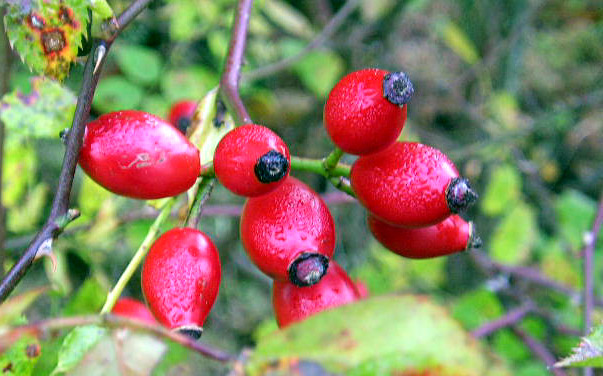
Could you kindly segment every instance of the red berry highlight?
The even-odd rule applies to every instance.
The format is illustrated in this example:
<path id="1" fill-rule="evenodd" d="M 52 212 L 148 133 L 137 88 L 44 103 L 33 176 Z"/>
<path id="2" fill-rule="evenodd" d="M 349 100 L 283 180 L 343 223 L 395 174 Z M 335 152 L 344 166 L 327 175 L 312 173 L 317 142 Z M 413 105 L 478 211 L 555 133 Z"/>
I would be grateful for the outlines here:
<path id="1" fill-rule="evenodd" d="M 234 129 L 224 136 L 217 146 L 214 156 L 214 168 L 216 176 L 221 183 L 232 192 L 238 195 L 252 197 L 263 195 L 272 191 L 278 187 L 289 174 L 290 156 L 287 146 L 279 136 L 268 128 L 260 125 L 249 124 Z"/>
<path id="2" fill-rule="evenodd" d="M 200 336 L 201 328 L 217 297 L 221 276 L 221 269 L 218 251 L 208 236 L 198 230 L 190 228 L 175 228 L 163 234 L 152 246 L 144 262 L 142 273 L 142 290 L 150 309 L 159 322 L 169 328 L 175 328 L 194 337 Z"/>
<path id="3" fill-rule="evenodd" d="M 440 222 L 450 215 L 466 208 L 475 202 L 477 196 L 468 184 L 467 180 L 460 178 L 456 166 L 440 151 L 424 144 L 404 142 L 397 142 L 389 148 L 376 154 L 358 158 L 351 169 L 351 181 L 352 187 L 362 205 L 378 218 L 393 225 L 411 227 L 428 226 Z"/>
<path id="4" fill-rule="evenodd" d="M 356 288 L 354 283 L 343 269 L 336 262 L 331 261 L 328 271 L 321 281 L 312 286 L 306 287 L 299 287 L 288 281 L 281 281 L 275 280 L 273 286 L 273 305 L 278 325 L 282 328 L 325 310 L 355 301 L 361 298 L 360 294 Z"/>
<path id="5" fill-rule="evenodd" d="M 335 226 L 329 210 L 318 194 L 305 184 L 292 177 L 288 177 L 276 190 L 265 195 L 248 199 L 241 215 L 240 229 L 242 243 L 250 258 L 260 270 L 274 279 L 289 280 L 299 285 L 311 285 L 319 281 L 327 270 L 328 260 L 333 254 L 335 246 Z"/>
<path id="6" fill-rule="evenodd" d="M 324 122 L 327 132 L 334 143 L 345 152 L 358 155 L 371 154 L 382 150 L 394 143 L 402 131 L 406 118 L 406 104 L 414 91 L 412 84 L 406 75 L 401 72 L 390 73 L 384 70 L 376 69 L 364 69 L 349 74 L 340 80 L 331 91 L 324 107 Z"/>
<path id="7" fill-rule="evenodd" d="M 138 320 L 155 326 L 157 322 L 151 312 L 144 303 L 132 298 L 124 298 L 120 298 L 115 304 L 111 312 L 111 313 L 116 315 Z"/>
<path id="8" fill-rule="evenodd" d="M 197 103 L 196 101 L 181 101 L 176 103 L 171 107 L 168 118 L 170 123 L 178 129 L 185 135 L 191 123 L 192 118 L 196 109 Z"/>
<path id="9" fill-rule="evenodd" d="M 386 248 L 404 257 L 418 259 L 430 258 L 447 255 L 473 248 L 481 247 L 481 239 L 477 236 L 472 222 L 467 222 L 458 215 L 451 215 L 440 223 L 430 226 L 418 228 L 404 228 L 393 226 L 369 215 L 367 220 L 369 228 L 374 237 Z"/>
<path id="10" fill-rule="evenodd" d="M 199 175 L 200 167 L 199 150 L 177 130 L 167 122 L 153 115 L 140 111 L 128 110 L 106 114 L 87 124 L 85 137 L 79 160 L 79 164 L 90 177 L 105 188 L 117 194 L 138 199 L 155 199 L 173 196 L 184 192 L 193 185 Z"/>

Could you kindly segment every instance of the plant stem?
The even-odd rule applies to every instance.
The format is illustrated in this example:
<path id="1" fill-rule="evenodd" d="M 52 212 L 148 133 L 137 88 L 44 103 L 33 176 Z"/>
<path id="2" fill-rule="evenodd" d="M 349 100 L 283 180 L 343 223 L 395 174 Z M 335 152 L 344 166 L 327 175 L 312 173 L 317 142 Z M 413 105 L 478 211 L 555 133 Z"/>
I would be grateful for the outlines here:
<path id="1" fill-rule="evenodd" d="M 249 21 L 253 0 L 239 0 L 236 12 L 225 66 L 220 83 L 220 94 L 228 110 L 235 120 L 236 125 L 246 124 L 252 122 L 239 93 L 239 83 L 241 67 L 244 57 Z"/>
<path id="2" fill-rule="evenodd" d="M 195 196 L 194 200 L 188 213 L 185 222 L 184 221 L 186 227 L 197 228 L 201 215 L 203 207 L 209 198 L 215 184 L 215 178 L 206 178 L 204 177 L 199 184 Z"/>
<path id="3" fill-rule="evenodd" d="M 516 324 L 520 322 L 526 316 L 530 313 L 534 311 L 535 307 L 532 303 L 528 303 L 509 311 L 506 314 L 499 318 L 490 322 L 486 323 L 473 331 L 472 334 L 474 337 L 479 338 L 489 335 L 499 330 Z"/>
<path id="4" fill-rule="evenodd" d="M 330 173 L 338 164 L 339 161 L 343 155 L 343 151 L 340 148 L 336 147 L 323 161 L 323 165 L 325 170 Z"/>
<path id="5" fill-rule="evenodd" d="M 110 312 L 120 296 L 123 290 L 143 260 L 155 239 L 160 227 L 169 215 L 172 207 L 176 201 L 176 198 L 171 198 L 166 203 L 152 225 L 150 227 L 144 240 L 132 258 L 113 289 L 109 293 L 105 303 L 101 310 L 101 314 L 105 314 Z"/>
<path id="6" fill-rule="evenodd" d="M 326 169 L 325 165 L 324 160 L 306 158 L 291 156 L 291 169 L 298 171 L 312 172 L 321 175 L 325 177 L 338 177 L 340 176 L 349 177 L 351 169 L 349 165 L 339 163 L 329 170 Z"/>

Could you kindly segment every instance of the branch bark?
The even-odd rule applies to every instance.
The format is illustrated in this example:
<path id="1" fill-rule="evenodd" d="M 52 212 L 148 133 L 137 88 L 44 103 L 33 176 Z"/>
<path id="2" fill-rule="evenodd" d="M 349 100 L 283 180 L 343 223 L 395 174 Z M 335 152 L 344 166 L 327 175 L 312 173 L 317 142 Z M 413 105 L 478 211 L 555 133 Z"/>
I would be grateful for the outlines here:
<path id="1" fill-rule="evenodd" d="M 225 66 L 220 83 L 220 95 L 228 110 L 234 118 L 237 125 L 251 123 L 251 119 L 241 98 L 239 92 L 239 84 L 241 67 L 243 62 L 248 30 L 249 19 L 253 2 L 253 0 L 239 0 L 237 8 Z"/>
<path id="2" fill-rule="evenodd" d="M 46 222 L 17 262 L 0 283 L 0 302 L 4 301 L 17 285 L 29 269 L 42 246 L 47 247 L 63 230 L 70 220 L 76 219 L 70 217 L 69 204 L 71 191 L 79 154 L 83 141 L 84 131 L 89 114 L 94 94 L 102 68 L 112 43 L 119 34 L 148 4 L 151 0 L 135 0 L 118 18 L 118 29 L 107 41 L 95 41 L 87 60 L 84 71 L 83 83 L 79 93 L 71 129 L 67 139 L 66 148 L 58 186 L 54 197 L 50 214 Z"/>
<path id="3" fill-rule="evenodd" d="M 499 330 L 516 324 L 523 320 L 527 315 L 534 311 L 535 307 L 532 303 L 527 303 L 519 307 L 509 311 L 501 317 L 485 324 L 473 331 L 472 334 L 474 337 L 479 338 L 489 335 Z"/>
<path id="4" fill-rule="evenodd" d="M 533 337 L 528 334 L 523 330 L 517 327 L 513 327 L 513 331 L 531 351 L 533 354 L 543 361 L 552 373 L 556 376 L 566 376 L 566 374 L 563 370 L 552 367 L 556 362 L 555 356 L 540 342 Z"/>

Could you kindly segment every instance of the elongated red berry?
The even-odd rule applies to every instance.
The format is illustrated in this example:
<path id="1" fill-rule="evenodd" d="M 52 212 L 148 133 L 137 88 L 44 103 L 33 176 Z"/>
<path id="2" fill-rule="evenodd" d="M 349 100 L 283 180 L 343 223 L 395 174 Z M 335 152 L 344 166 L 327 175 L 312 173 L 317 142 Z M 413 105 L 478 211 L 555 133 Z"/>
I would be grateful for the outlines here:
<path id="1" fill-rule="evenodd" d="M 168 118 L 170 123 L 177 128 L 184 134 L 185 134 L 191 123 L 192 118 L 194 114 L 197 104 L 195 101 L 186 100 L 175 103 L 171 108 Z"/>
<path id="2" fill-rule="evenodd" d="M 200 169 L 199 150 L 176 129 L 164 120 L 153 115 L 139 111 L 128 110 L 106 114 L 87 124 L 85 137 L 79 160 L 79 164 L 90 177 L 105 188 L 117 194 L 138 199 L 155 199 L 173 196 L 182 193 L 192 186 L 198 177 Z"/>
<path id="3" fill-rule="evenodd" d="M 371 154 L 382 150 L 394 143 L 402 131 L 406 118 L 406 104 L 412 96 L 414 89 L 412 84 L 405 73 L 399 72 L 390 73 L 380 69 L 364 69 L 349 74 L 340 80 L 331 91 L 324 107 L 324 122 L 327 132 L 334 143 L 344 151 L 352 154 L 361 155 Z"/>
<path id="4" fill-rule="evenodd" d="M 367 219 L 369 228 L 374 237 L 386 248 L 404 257 L 418 259 L 429 258 L 451 254 L 473 248 L 481 247 L 481 240 L 476 233 L 472 222 L 467 222 L 458 215 L 452 215 L 441 222 L 431 226 L 416 228 L 404 228 L 393 226 L 369 215 Z"/>
<path id="5" fill-rule="evenodd" d="M 428 226 L 442 221 L 452 213 L 457 213 L 474 203 L 477 197 L 466 179 L 460 177 L 454 164 L 439 150 L 419 143 L 397 142 L 389 148 L 379 153 L 358 158 L 351 169 L 351 181 L 352 187 L 362 205 L 378 218 L 394 225 L 410 227 Z"/>
<path id="6" fill-rule="evenodd" d="M 313 286 L 305 287 L 299 287 L 288 281 L 279 281 L 275 280 L 273 286 L 273 306 L 278 325 L 282 328 L 287 326 L 295 322 L 301 321 L 310 316 L 326 310 L 332 308 L 355 301 L 361 298 L 360 294 L 355 285 L 343 268 L 331 260 L 328 271 L 322 280 Z"/>
<path id="7" fill-rule="evenodd" d="M 265 195 L 248 199 L 241 215 L 240 229 L 242 243 L 250 258 L 259 269 L 274 279 L 289 280 L 298 285 L 305 286 L 317 283 L 327 270 L 329 260 L 334 252 L 336 235 L 333 219 L 327 207 L 318 194 L 305 184 L 292 177 L 288 177 L 276 190 Z"/>
<path id="8" fill-rule="evenodd" d="M 115 304 L 111 312 L 116 315 L 138 320 L 144 322 L 148 324 L 156 325 L 157 322 L 151 312 L 144 303 L 132 298 L 120 298 Z"/>
<path id="9" fill-rule="evenodd" d="M 287 146 L 278 135 L 265 126 L 249 124 L 234 129 L 225 135 L 219 143 L 214 154 L 214 166 L 216 177 L 226 188 L 236 194 L 249 197 L 263 195 L 276 189 L 289 174 L 290 156 Z"/>
<path id="10" fill-rule="evenodd" d="M 196 229 L 188 228 L 175 228 L 165 233 L 154 242 L 147 255 L 142 269 L 142 289 L 149 308 L 160 323 L 169 328 L 173 328 L 197 338 L 201 335 L 201 328 L 217 297 L 221 276 L 221 269 L 218 251 L 209 237 Z"/>

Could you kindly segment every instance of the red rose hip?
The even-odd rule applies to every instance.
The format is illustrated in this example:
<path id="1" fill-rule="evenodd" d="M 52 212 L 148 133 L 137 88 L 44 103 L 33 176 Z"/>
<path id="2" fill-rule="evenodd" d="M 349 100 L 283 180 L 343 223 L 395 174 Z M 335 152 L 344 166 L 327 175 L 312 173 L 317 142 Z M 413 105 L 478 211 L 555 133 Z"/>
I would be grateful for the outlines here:
<path id="1" fill-rule="evenodd" d="M 460 177 L 454 164 L 439 150 L 419 143 L 397 142 L 389 148 L 378 153 L 358 158 L 352 167 L 351 174 L 351 185 L 359 200 L 373 215 L 384 221 L 397 226 L 416 227 L 428 226 L 440 222 L 453 213 L 457 213 L 474 203 L 477 197 L 466 179 Z"/>
<path id="2" fill-rule="evenodd" d="M 277 322 L 280 328 L 285 327 L 295 322 L 301 321 L 310 316 L 331 308 L 359 300 L 361 296 L 354 283 L 343 269 L 339 265 L 332 261 L 324 278 L 315 285 L 307 287 L 299 287 L 288 281 L 274 281 L 273 288 L 273 306 Z"/>
<path id="3" fill-rule="evenodd" d="M 201 335 L 201 328 L 217 297 L 221 276 L 221 267 L 218 253 L 216 248 L 209 237 L 196 229 L 188 228 L 175 228 L 165 233 L 155 241 L 146 257 L 142 272 L 142 289 L 149 307 L 158 321 L 165 326 L 197 338 Z"/>
<path id="4" fill-rule="evenodd" d="M 129 110 L 106 114 L 87 124 L 85 136 L 78 163 L 90 177 L 102 186 L 116 194 L 139 199 L 155 199 L 173 196 L 184 192 L 193 185 L 199 175 L 200 167 L 199 150 L 176 129 L 164 120 L 145 112 Z"/>
<path id="5" fill-rule="evenodd" d="M 185 135 L 191 123 L 192 118 L 196 109 L 197 103 L 194 101 L 186 100 L 175 103 L 171 108 L 168 118 L 170 123 L 178 129 Z"/>
<path id="6" fill-rule="evenodd" d="M 217 178 L 226 188 L 236 194 L 249 197 L 259 196 L 272 191 L 278 187 L 289 174 L 290 156 L 287 146 L 278 135 L 265 126 L 248 124 L 234 129 L 225 135 L 219 143 L 214 154 L 214 169 Z"/>
<path id="7" fill-rule="evenodd" d="M 115 304 L 111 312 L 112 314 L 137 320 L 153 325 L 158 324 L 151 312 L 144 303 L 132 298 L 120 298 Z"/>
<path id="8" fill-rule="evenodd" d="M 260 270 L 274 279 L 291 281 L 299 286 L 307 286 L 318 282 L 327 270 L 329 260 L 334 252 L 336 235 L 333 219 L 327 207 L 318 194 L 306 185 L 293 177 L 289 177 L 275 190 L 265 195 L 248 199 L 241 215 L 240 229 L 242 243 L 250 258 Z"/>
<path id="9" fill-rule="evenodd" d="M 451 254 L 473 248 L 481 247 L 481 240 L 476 233 L 472 222 L 467 222 L 458 215 L 452 215 L 441 222 L 431 226 L 416 228 L 404 228 L 393 226 L 369 215 L 367 220 L 369 229 L 375 238 L 386 248 L 404 257 L 416 259 L 431 258 Z"/>
<path id="10" fill-rule="evenodd" d="M 349 74 L 340 80 L 331 91 L 324 107 L 324 122 L 327 132 L 334 143 L 344 151 L 352 154 L 361 155 L 371 154 L 382 150 L 394 143 L 402 131 L 406 118 L 406 104 L 412 96 L 414 89 L 412 84 L 405 73 L 399 72 L 390 73 L 384 70 L 376 69 L 364 69 Z"/>

